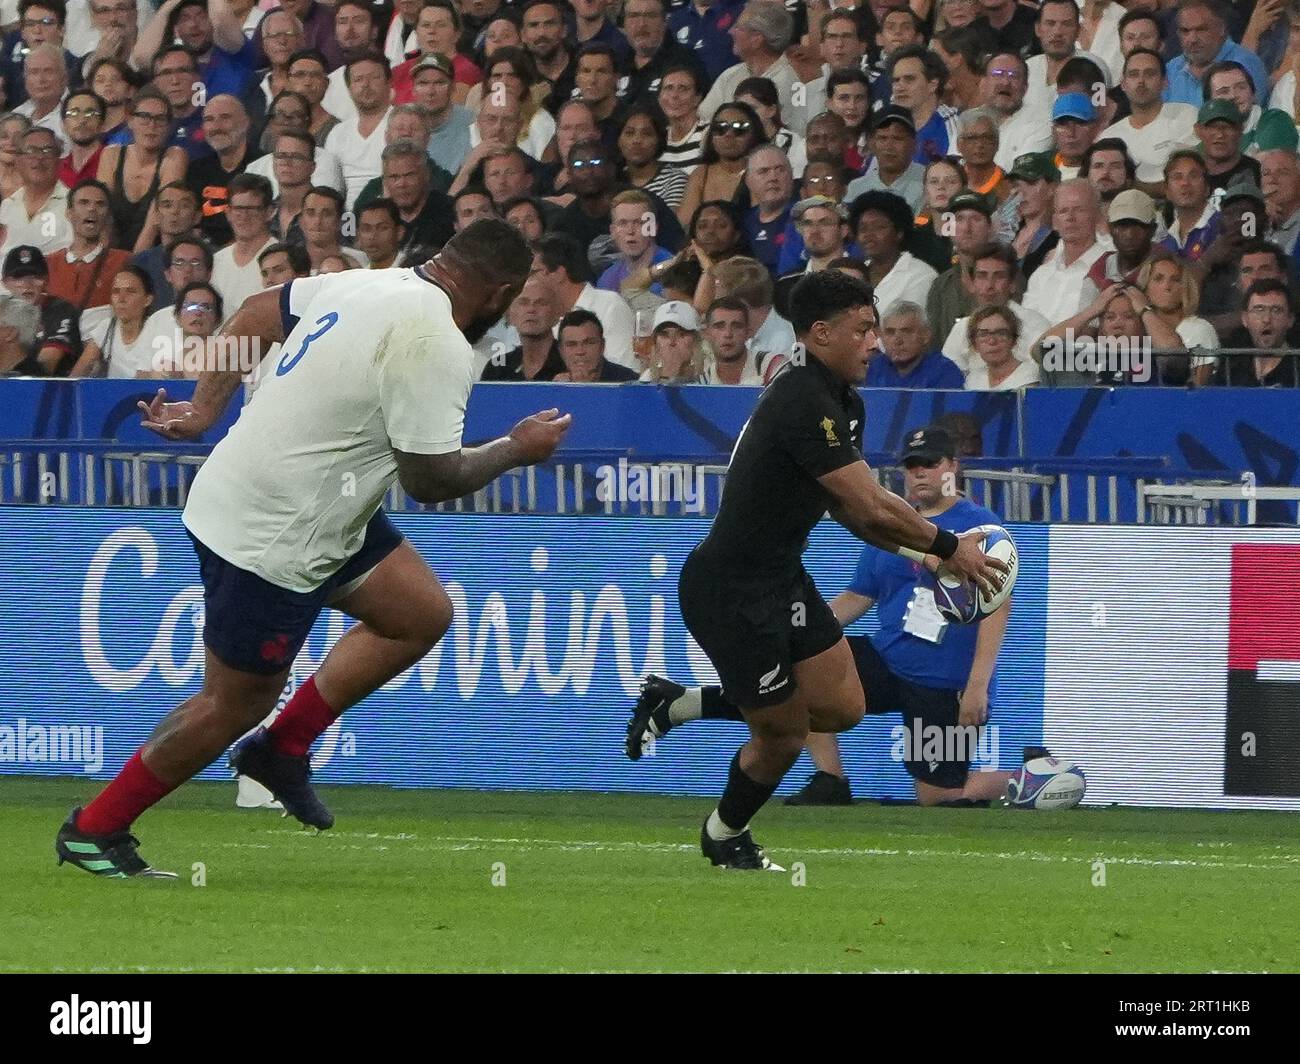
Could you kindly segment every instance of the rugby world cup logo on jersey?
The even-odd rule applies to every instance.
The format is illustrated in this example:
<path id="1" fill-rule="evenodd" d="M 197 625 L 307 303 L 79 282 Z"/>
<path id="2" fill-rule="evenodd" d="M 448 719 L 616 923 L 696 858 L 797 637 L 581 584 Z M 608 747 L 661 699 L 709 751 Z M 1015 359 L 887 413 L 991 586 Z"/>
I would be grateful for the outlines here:
<path id="1" fill-rule="evenodd" d="M 552 574 L 549 548 L 538 546 L 518 562 L 508 583 L 511 598 L 496 588 L 471 595 L 463 583 L 450 579 L 445 586 L 454 608 L 452 628 L 425 658 L 381 688 L 380 697 L 415 684 L 426 693 L 441 683 L 467 701 L 477 697 L 486 677 L 494 675 L 507 695 L 531 689 L 547 695 L 588 693 L 598 669 L 609 670 L 629 697 L 636 696 L 645 673 L 669 671 L 665 646 L 669 596 L 675 594 L 667 557 L 659 552 L 642 559 L 608 559 L 631 589 L 606 581 L 594 590 L 572 586 L 591 560 L 576 562 L 573 571 Z M 87 568 L 80 599 L 80 639 L 82 659 L 95 685 L 120 695 L 160 681 L 170 688 L 193 687 L 201 681 L 204 658 L 202 588 L 198 583 L 183 587 L 168 600 L 158 598 L 162 554 L 156 539 L 146 528 L 122 527 L 101 541 Z M 330 610 L 324 616 L 324 640 L 318 632 L 299 653 L 292 670 L 299 679 L 311 675 L 351 623 L 341 614 Z M 717 673 L 695 641 L 685 634 L 685 663 L 697 684 L 717 683 Z M 182 556 L 174 564 L 189 580 L 195 575 L 189 559 Z M 333 741 L 328 732 L 319 750 L 324 753 Z M 517 586 L 525 581 L 535 585 L 530 591 Z"/>
<path id="2" fill-rule="evenodd" d="M 1224 795 L 1300 797 L 1300 545 L 1237 544 L 1232 547 L 1226 719 L 1224 743 Z"/>

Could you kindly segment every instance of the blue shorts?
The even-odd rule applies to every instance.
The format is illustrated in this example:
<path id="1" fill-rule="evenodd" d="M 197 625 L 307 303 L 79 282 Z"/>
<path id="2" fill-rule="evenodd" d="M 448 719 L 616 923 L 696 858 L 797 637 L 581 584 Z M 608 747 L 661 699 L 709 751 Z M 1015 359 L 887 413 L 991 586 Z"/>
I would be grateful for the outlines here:
<path id="1" fill-rule="evenodd" d="M 229 563 L 190 535 L 199 558 L 204 594 L 205 616 L 204 641 L 208 649 L 232 669 L 260 675 L 273 675 L 289 667 L 300 650 L 321 610 L 347 585 L 364 576 L 399 545 L 403 537 L 381 508 L 368 523 L 361 547 L 321 586 L 309 592 L 296 592 L 279 587 L 253 573 Z"/>

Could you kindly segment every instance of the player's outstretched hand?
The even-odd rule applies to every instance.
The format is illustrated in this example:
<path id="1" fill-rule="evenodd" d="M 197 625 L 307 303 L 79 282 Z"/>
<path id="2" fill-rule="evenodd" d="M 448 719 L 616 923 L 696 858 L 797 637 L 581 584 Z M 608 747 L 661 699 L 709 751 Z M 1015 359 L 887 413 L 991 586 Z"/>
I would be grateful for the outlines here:
<path id="1" fill-rule="evenodd" d="M 143 415 L 142 426 L 147 428 L 170 440 L 182 441 L 198 438 L 207 427 L 201 423 L 191 403 L 186 401 L 167 403 L 165 389 L 160 388 L 149 405 L 141 401 L 137 404 Z"/>
<path id="2" fill-rule="evenodd" d="M 522 420 L 510 431 L 510 438 L 514 440 L 520 449 L 522 465 L 532 465 L 548 459 L 564 436 L 572 422 L 571 414 L 560 416 L 558 409 L 550 408 Z"/>
<path id="3" fill-rule="evenodd" d="M 986 596 L 993 596 L 1002 586 L 1005 574 L 1009 572 L 1009 565 L 986 555 L 982 547 L 984 534 L 976 529 L 958 535 L 959 545 L 954 555 L 942 564 L 942 568 L 962 578 L 973 580 Z"/>

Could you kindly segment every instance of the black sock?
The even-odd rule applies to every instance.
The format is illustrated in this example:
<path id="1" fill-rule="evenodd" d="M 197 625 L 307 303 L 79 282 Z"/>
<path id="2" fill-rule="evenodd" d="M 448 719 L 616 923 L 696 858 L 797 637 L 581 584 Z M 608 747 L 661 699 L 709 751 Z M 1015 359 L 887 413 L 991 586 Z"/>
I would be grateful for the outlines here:
<path id="1" fill-rule="evenodd" d="M 731 763 L 727 786 L 717 808 L 718 818 L 731 829 L 739 831 L 745 828 L 763 805 L 770 799 L 778 784 L 763 784 L 752 779 L 739 766 L 739 751 Z"/>
<path id="2" fill-rule="evenodd" d="M 724 695 L 720 686 L 713 685 L 701 687 L 701 719 L 708 720 L 720 720 L 743 721 L 744 718 L 739 709 Z"/>

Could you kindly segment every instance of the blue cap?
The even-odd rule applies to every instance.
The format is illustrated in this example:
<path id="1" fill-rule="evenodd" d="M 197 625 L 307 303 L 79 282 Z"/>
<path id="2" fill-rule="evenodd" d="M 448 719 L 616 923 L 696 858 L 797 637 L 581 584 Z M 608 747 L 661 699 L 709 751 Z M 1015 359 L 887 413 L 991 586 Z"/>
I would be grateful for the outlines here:
<path id="1" fill-rule="evenodd" d="M 1092 122 L 1096 117 L 1096 111 L 1089 97 L 1085 94 L 1076 92 L 1059 95 L 1054 104 L 1052 112 L 1052 122 L 1062 119 L 1073 119 L 1083 122 Z"/>

